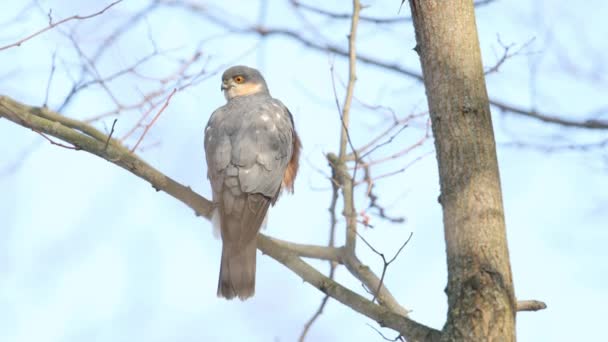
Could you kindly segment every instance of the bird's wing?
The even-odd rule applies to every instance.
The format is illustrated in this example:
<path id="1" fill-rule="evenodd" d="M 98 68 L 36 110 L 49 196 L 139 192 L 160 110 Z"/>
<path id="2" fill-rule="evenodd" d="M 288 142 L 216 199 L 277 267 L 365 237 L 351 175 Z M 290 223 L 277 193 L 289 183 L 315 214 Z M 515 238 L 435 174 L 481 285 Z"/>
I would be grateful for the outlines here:
<path id="1" fill-rule="evenodd" d="M 299 167 L 299 160 L 301 147 L 302 147 L 300 139 L 296 132 L 293 117 L 291 113 L 287 107 L 281 103 L 281 104 L 288 115 L 290 120 L 292 132 L 292 154 L 287 166 L 287 168 L 284 174 L 282 184 L 285 189 L 292 193 L 294 192 L 294 185 L 297 174 Z"/>
<path id="2" fill-rule="evenodd" d="M 275 200 L 280 189 L 284 173 L 293 153 L 293 127 L 289 113 L 281 103 L 271 98 L 244 117 L 244 129 L 240 130 L 233 151 L 233 161 L 240 166 L 239 178 L 243 191 L 249 193 L 260 193 Z"/>

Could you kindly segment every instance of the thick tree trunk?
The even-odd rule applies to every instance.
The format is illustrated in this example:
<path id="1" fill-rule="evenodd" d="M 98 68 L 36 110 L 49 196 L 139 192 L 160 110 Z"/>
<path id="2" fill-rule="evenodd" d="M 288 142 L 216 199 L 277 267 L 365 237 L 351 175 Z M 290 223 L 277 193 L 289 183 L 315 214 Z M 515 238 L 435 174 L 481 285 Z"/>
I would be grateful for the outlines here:
<path id="1" fill-rule="evenodd" d="M 442 204 L 447 254 L 448 278 L 447 294 L 449 305 L 448 317 L 442 333 L 442 341 L 515 341 L 515 320 L 516 308 L 509 260 L 499 175 L 491 117 L 480 52 L 472 0 L 409 0 L 418 44 L 416 50 L 420 55 L 434 136 L 440 176 L 441 194 L 439 199 Z"/>

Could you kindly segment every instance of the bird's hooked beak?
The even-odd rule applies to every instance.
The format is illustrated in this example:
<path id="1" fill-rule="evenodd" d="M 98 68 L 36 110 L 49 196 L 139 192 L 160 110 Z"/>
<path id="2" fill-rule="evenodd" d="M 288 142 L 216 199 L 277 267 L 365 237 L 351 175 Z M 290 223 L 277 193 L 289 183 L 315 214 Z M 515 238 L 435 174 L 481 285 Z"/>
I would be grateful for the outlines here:
<path id="1" fill-rule="evenodd" d="M 224 80 L 226 81 L 222 81 L 221 87 L 221 91 L 226 91 L 230 88 L 234 86 L 234 84 L 230 81 L 232 80 Z"/>

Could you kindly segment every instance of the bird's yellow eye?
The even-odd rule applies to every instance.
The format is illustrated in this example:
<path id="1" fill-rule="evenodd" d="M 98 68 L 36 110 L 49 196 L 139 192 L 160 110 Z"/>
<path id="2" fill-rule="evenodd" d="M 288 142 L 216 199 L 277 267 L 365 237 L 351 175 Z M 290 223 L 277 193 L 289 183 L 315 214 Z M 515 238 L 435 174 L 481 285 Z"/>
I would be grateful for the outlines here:
<path id="1" fill-rule="evenodd" d="M 245 79 L 243 78 L 245 77 L 238 75 L 240 76 L 236 76 L 233 78 L 236 83 L 239 84 L 243 83 Z"/>

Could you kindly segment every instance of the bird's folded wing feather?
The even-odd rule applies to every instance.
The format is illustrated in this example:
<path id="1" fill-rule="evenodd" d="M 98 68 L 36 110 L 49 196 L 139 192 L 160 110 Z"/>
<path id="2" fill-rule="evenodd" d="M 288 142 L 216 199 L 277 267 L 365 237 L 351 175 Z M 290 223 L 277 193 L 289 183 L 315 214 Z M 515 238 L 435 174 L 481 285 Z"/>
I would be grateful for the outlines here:
<path id="1" fill-rule="evenodd" d="M 259 223 L 253 232 L 238 232 L 242 235 L 239 240 L 250 238 L 257 232 L 268 207 L 262 203 L 263 199 L 255 195 L 248 199 L 247 195 L 259 194 L 274 204 L 280 190 L 284 174 L 293 152 L 293 141 L 294 137 L 292 120 L 286 108 L 278 101 L 268 98 L 262 101 L 232 101 L 214 112 L 205 131 L 205 148 L 208 166 L 208 177 L 211 182 L 215 202 L 220 202 L 224 208 L 224 214 L 242 212 L 240 219 Z M 241 211 L 246 208 L 247 213 Z"/>

